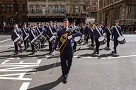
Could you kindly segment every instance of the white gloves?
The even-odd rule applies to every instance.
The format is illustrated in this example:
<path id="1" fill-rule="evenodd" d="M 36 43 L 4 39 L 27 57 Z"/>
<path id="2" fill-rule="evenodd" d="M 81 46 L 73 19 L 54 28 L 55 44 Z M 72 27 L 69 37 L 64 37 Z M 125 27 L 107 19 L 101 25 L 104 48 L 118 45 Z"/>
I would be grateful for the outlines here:
<path id="1" fill-rule="evenodd" d="M 73 35 L 68 36 L 68 40 L 69 40 L 73 37 L 72 36 Z"/>
<path id="2" fill-rule="evenodd" d="M 52 56 L 55 56 L 56 52 L 56 51 L 55 49 L 52 53 Z"/>

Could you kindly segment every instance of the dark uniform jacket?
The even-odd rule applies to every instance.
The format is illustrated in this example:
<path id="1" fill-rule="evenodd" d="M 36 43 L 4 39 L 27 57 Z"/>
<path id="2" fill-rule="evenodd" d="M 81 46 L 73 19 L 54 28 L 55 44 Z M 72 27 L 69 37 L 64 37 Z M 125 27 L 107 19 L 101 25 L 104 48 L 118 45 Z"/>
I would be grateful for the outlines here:
<path id="1" fill-rule="evenodd" d="M 46 30 L 46 34 L 49 36 L 48 39 L 49 39 L 50 36 L 50 38 L 54 35 L 53 34 L 51 34 L 56 32 L 56 29 L 54 27 L 48 26 Z M 52 30 L 52 32 L 50 31 Z M 51 27 L 51 30 L 50 29 Z"/>
<path id="2" fill-rule="evenodd" d="M 22 37 L 22 32 L 20 28 L 16 29 L 17 30 L 13 29 L 11 33 L 11 38 L 13 42 L 18 36 L 18 35 Z"/>
<path id="3" fill-rule="evenodd" d="M 64 28 L 60 29 L 57 33 L 57 37 L 55 41 L 54 48 L 55 49 L 56 49 L 58 42 L 60 47 L 62 44 L 60 41 L 61 36 L 64 34 L 65 34 L 66 30 L 66 28 Z M 81 36 L 82 35 L 79 31 L 75 30 L 72 32 L 72 39 L 68 40 L 67 45 L 66 43 L 66 47 L 73 47 L 72 42 L 73 42 L 73 38 L 77 36 Z M 71 31 L 70 27 L 67 31 L 67 32 L 71 32 Z"/>
<path id="4" fill-rule="evenodd" d="M 107 27 L 106 27 L 104 31 L 105 34 L 106 32 L 106 36 L 109 37 L 110 37 L 110 36 L 112 33 L 111 29 Z"/>
<path id="5" fill-rule="evenodd" d="M 23 41 L 27 35 L 29 35 L 30 30 L 27 28 L 22 28 L 23 37 Z"/>
<path id="6" fill-rule="evenodd" d="M 37 38 L 38 34 L 37 30 L 33 29 L 35 30 L 30 30 L 29 37 L 30 41 L 32 41 L 36 36 Z"/>
<path id="7" fill-rule="evenodd" d="M 122 36 L 122 33 L 121 33 L 121 27 L 120 26 L 115 26 L 113 27 L 113 31 L 112 31 L 112 37 L 117 38 L 119 37 L 119 34 Z M 118 34 L 117 29 L 118 29 L 119 32 L 119 34 Z M 116 29 L 116 28 L 118 28 Z"/>
<path id="8" fill-rule="evenodd" d="M 100 31 L 98 28 L 93 30 L 94 31 L 94 36 L 95 38 L 99 38 L 100 36 L 103 36 L 102 31 Z M 98 31 L 99 30 L 99 32 Z M 100 33 L 99 33 L 100 32 Z M 101 35 L 100 34 L 101 34 Z"/>

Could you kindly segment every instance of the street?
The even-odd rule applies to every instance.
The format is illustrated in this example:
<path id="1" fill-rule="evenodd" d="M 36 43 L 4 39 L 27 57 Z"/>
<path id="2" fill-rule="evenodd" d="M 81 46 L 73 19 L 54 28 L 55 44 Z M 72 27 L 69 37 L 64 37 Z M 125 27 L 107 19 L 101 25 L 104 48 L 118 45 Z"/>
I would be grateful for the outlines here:
<path id="1" fill-rule="evenodd" d="M 81 48 L 81 49 L 77 51 L 74 55 L 72 67 L 68 78 L 68 83 L 63 85 L 62 80 L 61 74 L 60 59 L 57 63 L 51 75 L 50 73 L 52 69 L 52 68 L 58 57 L 57 56 L 51 57 L 49 57 L 49 55 L 48 46 L 47 46 L 43 49 L 37 52 L 35 55 L 31 56 L 29 55 L 31 52 L 31 48 L 30 48 L 22 53 L 20 53 L 16 56 L 13 56 L 14 48 L 13 43 L 10 39 L 10 36 L 6 35 L 7 36 L 1 35 L 0 38 L 0 90 L 136 90 L 136 35 L 132 34 L 126 34 L 125 37 L 127 42 L 123 45 L 119 45 L 117 49 L 119 56 L 113 55 L 113 41 L 111 41 L 110 46 L 111 50 L 104 50 L 105 46 L 105 45 L 101 46 L 100 49 L 100 56 L 96 56 L 94 53 L 94 50 L 92 50 L 86 45 L 78 46 L 77 48 Z M 45 44 L 48 45 L 46 42 Z"/>

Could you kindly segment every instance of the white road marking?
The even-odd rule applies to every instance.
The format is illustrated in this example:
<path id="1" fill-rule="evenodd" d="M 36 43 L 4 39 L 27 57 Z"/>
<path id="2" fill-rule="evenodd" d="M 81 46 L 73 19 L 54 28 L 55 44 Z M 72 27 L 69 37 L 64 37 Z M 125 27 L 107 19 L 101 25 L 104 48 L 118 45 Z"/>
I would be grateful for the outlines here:
<path id="1" fill-rule="evenodd" d="M 2 43 L 10 40 L 12 39 L 5 39 L 7 40 L 0 41 L 0 43 Z"/>
<path id="2" fill-rule="evenodd" d="M 94 57 L 86 56 L 88 57 L 78 56 L 74 56 L 72 57 L 79 58 L 77 57 L 81 58 L 90 59 L 94 58 L 95 59 L 99 58 L 100 59 L 114 59 L 125 58 L 132 57 L 136 57 L 136 55 L 127 55 L 129 56 L 124 56 L 112 57 L 101 57 L 103 58 L 99 57 Z"/>
<path id="3" fill-rule="evenodd" d="M 20 88 L 19 90 L 27 90 L 28 86 L 29 86 L 30 82 L 24 82 Z"/>

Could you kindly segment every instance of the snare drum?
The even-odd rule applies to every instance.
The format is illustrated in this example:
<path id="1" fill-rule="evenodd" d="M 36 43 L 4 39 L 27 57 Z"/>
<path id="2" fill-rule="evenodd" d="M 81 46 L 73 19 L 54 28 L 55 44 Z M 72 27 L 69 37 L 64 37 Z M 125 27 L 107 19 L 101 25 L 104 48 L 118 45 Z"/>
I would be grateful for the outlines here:
<path id="1" fill-rule="evenodd" d="M 74 41 L 77 42 L 81 40 L 81 36 L 78 36 L 74 38 Z"/>
<path id="2" fill-rule="evenodd" d="M 101 44 L 105 44 L 106 42 L 106 38 L 103 36 L 102 36 L 98 38 L 98 40 L 100 43 Z"/>
<path id="3" fill-rule="evenodd" d="M 56 36 L 52 36 L 49 40 L 51 43 L 56 37 Z"/>
<path id="4" fill-rule="evenodd" d="M 119 36 L 117 39 L 119 43 L 119 44 L 123 44 L 127 42 L 126 41 L 124 36 Z"/>

